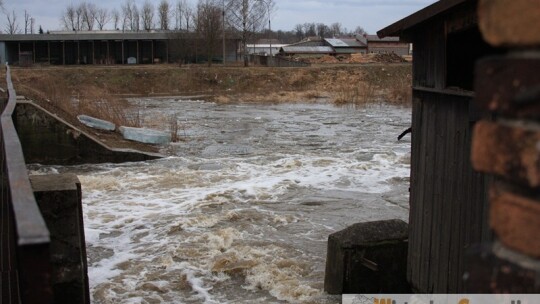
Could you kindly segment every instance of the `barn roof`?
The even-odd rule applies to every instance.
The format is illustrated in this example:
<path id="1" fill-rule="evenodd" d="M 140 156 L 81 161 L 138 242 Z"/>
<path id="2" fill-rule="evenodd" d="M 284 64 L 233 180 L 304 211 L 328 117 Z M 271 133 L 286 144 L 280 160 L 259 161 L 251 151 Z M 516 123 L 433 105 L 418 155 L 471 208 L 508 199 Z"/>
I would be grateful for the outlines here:
<path id="1" fill-rule="evenodd" d="M 392 36 L 403 36 L 403 32 L 404 32 L 419 24 L 448 10 L 460 4 L 472 0 L 441 0 L 428 6 L 423 9 L 416 12 L 396 22 L 377 32 L 378 37 L 382 38 Z"/>
<path id="2" fill-rule="evenodd" d="M 286 53 L 291 53 L 312 54 L 325 54 L 334 53 L 334 51 L 332 47 L 328 46 L 285 46 L 281 48 L 282 51 Z"/>

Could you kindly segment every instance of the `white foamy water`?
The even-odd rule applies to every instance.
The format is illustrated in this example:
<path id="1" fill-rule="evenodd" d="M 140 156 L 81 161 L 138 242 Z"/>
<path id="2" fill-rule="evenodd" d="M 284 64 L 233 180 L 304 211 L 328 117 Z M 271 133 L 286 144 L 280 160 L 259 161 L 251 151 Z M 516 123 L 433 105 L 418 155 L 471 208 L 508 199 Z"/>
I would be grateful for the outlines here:
<path id="1" fill-rule="evenodd" d="M 324 104 L 264 105 L 219 105 L 198 101 L 146 100 L 136 102 L 145 104 L 145 124 L 158 127 L 165 116 L 176 115 L 181 127 L 179 133 L 183 140 L 164 149 L 171 157 L 153 161 L 137 163 L 93 165 L 70 167 L 29 167 L 33 173 L 77 173 L 82 184 L 85 226 L 92 300 L 97 303 L 340 303 L 340 297 L 327 296 L 323 291 L 327 236 L 356 222 L 393 218 L 408 219 L 408 188 L 410 137 L 399 143 L 395 138 L 410 125 L 410 109 L 388 106 L 374 106 L 362 109 L 339 108 Z"/>

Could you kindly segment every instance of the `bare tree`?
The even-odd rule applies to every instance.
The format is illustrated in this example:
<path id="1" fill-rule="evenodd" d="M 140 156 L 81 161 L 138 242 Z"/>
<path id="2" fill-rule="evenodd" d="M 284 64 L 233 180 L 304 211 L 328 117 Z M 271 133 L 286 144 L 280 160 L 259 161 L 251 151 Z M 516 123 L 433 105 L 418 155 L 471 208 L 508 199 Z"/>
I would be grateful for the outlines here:
<path id="1" fill-rule="evenodd" d="M 173 13 L 174 11 L 175 24 L 175 28 L 176 30 L 180 30 L 182 27 L 182 22 L 184 14 L 184 10 L 187 6 L 187 4 L 186 0 L 178 0 L 174 8 Z"/>
<path id="2" fill-rule="evenodd" d="M 295 35 L 298 40 L 302 40 L 305 36 L 304 34 L 303 25 L 301 24 L 297 24 L 294 28 Z"/>
<path id="3" fill-rule="evenodd" d="M 194 17 L 193 8 L 188 5 L 186 5 L 183 10 L 183 14 L 184 20 L 186 23 L 186 29 L 185 27 L 186 32 L 189 32 L 190 30 L 190 23 Z"/>
<path id="4" fill-rule="evenodd" d="M 95 21 L 96 19 L 97 25 L 99 30 L 103 30 L 105 26 L 111 19 L 111 15 L 106 8 L 98 8 L 96 14 Z"/>
<path id="5" fill-rule="evenodd" d="M 215 0 L 198 0 L 197 10 L 195 16 L 195 24 L 197 33 L 204 43 L 208 66 L 211 66 L 212 62 L 212 58 L 217 49 L 221 35 L 222 27 L 222 10 Z"/>
<path id="6" fill-rule="evenodd" d="M 357 26 L 354 31 L 354 34 L 362 35 L 366 34 L 365 30 L 360 26 Z"/>
<path id="7" fill-rule="evenodd" d="M 303 24 L 304 30 L 304 34 L 307 36 L 305 37 L 310 37 L 317 36 L 316 28 L 316 24 L 314 23 L 305 23 Z"/>
<path id="8" fill-rule="evenodd" d="M 89 31 L 93 30 L 97 17 L 98 9 L 96 5 L 92 3 L 84 2 L 82 2 L 79 6 L 81 14 L 82 20 L 82 24 L 81 28 Z"/>
<path id="9" fill-rule="evenodd" d="M 332 23 L 330 26 L 331 35 L 334 37 L 337 37 L 343 34 L 342 28 L 342 24 L 338 22 L 334 22 L 336 23 Z"/>
<path id="10" fill-rule="evenodd" d="M 146 0 L 143 5 L 143 6 L 141 10 L 141 20 L 143 25 L 143 29 L 147 31 L 150 31 L 153 27 L 154 9 L 154 5 L 153 7 L 152 3 L 147 0 Z"/>
<path id="11" fill-rule="evenodd" d="M 76 26 L 75 30 L 78 31 L 82 30 L 83 28 L 83 17 L 84 11 L 83 13 L 84 8 L 81 2 L 81 5 L 77 6 L 75 9 Z"/>
<path id="12" fill-rule="evenodd" d="M 30 15 L 27 10 L 24 10 L 24 34 L 29 34 L 31 30 L 31 19 L 32 19 Z"/>
<path id="13" fill-rule="evenodd" d="M 123 23 L 122 27 L 124 31 L 125 30 L 138 31 L 139 27 L 139 12 L 134 0 L 126 0 L 126 1 L 122 6 L 122 11 Z"/>
<path id="14" fill-rule="evenodd" d="M 13 10 L 11 14 L 7 13 L 6 14 L 7 23 L 6 25 L 6 29 L 5 29 L 8 34 L 16 34 L 20 33 L 19 25 L 17 22 L 17 17 L 14 11 Z"/>
<path id="15" fill-rule="evenodd" d="M 77 27 L 76 22 L 76 10 L 74 6 L 70 4 L 66 8 L 61 17 L 61 21 L 64 27 L 64 29 L 69 30 L 77 30 L 76 27 Z"/>
<path id="16" fill-rule="evenodd" d="M 139 32 L 138 31 L 140 30 L 141 22 L 140 14 L 139 10 L 135 4 L 133 7 L 133 13 L 132 26 L 131 24 L 132 30 Z"/>
<path id="17" fill-rule="evenodd" d="M 317 31 L 317 35 L 321 38 L 326 38 L 330 34 L 330 30 L 328 26 L 326 24 L 322 23 L 318 23 L 316 26 Z"/>
<path id="18" fill-rule="evenodd" d="M 166 0 L 162 0 L 159 5 L 158 8 L 158 13 L 160 28 L 162 30 L 168 30 L 169 28 L 170 7 L 169 2 Z"/>
<path id="19" fill-rule="evenodd" d="M 113 23 L 114 28 L 115 30 L 119 29 L 120 15 L 119 11 L 117 9 L 113 9 L 111 12 L 110 17 Z"/>
<path id="20" fill-rule="evenodd" d="M 268 0 L 264 1 L 260 0 L 226 0 L 227 8 L 226 13 L 229 24 L 235 29 L 242 33 L 242 41 L 244 57 L 244 66 L 248 66 L 247 46 L 247 42 L 254 33 L 259 31 L 265 26 L 265 17 L 267 13 L 268 7 L 270 7 L 274 0 Z"/>

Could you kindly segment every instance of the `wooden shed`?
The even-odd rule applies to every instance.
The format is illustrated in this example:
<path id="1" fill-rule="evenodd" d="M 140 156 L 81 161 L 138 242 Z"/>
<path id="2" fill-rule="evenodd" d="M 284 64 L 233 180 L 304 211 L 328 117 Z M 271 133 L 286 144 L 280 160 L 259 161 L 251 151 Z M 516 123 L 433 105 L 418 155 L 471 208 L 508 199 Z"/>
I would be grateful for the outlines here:
<path id="1" fill-rule="evenodd" d="M 503 52 L 485 43 L 478 27 L 477 0 L 441 0 L 379 31 L 379 37 L 399 36 L 402 41 L 413 43 L 413 82 L 412 145 L 408 266 L 408 279 L 414 291 L 425 293 L 458 293 L 464 291 L 463 275 L 465 251 L 473 244 L 489 241 L 491 237 L 487 217 L 487 177 L 473 170 L 470 162 L 471 140 L 473 126 L 483 113 L 476 109 L 472 100 L 474 96 L 473 87 L 474 64 L 478 58 Z"/>

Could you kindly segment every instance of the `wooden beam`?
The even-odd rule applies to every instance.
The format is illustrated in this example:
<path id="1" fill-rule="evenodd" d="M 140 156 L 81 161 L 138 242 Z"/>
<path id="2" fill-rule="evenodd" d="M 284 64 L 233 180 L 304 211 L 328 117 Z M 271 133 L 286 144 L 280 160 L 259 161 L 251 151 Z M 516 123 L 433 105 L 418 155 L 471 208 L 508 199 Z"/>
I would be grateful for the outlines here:
<path id="1" fill-rule="evenodd" d="M 153 65 L 154 61 L 154 42 L 155 41 L 151 40 L 151 62 Z"/>

